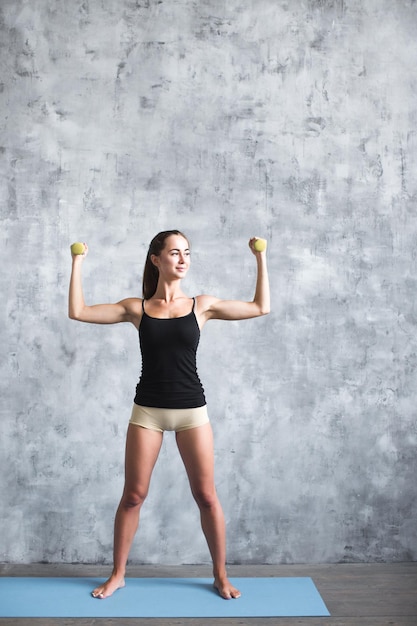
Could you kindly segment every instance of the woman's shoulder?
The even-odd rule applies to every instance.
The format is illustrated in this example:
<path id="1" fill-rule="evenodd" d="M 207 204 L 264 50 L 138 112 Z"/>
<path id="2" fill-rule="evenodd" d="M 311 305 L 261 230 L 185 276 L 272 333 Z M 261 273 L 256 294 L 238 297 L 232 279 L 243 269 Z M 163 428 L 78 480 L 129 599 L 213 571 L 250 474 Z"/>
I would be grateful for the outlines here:
<path id="1" fill-rule="evenodd" d="M 205 294 L 201 294 L 195 297 L 195 299 L 196 305 L 199 311 L 202 313 L 209 310 L 210 308 L 214 303 L 219 301 L 219 298 L 216 297 L 211 295 Z"/>
<path id="2" fill-rule="evenodd" d="M 120 301 L 119 304 L 125 308 L 126 313 L 133 315 L 141 315 L 142 311 L 142 305 L 143 299 L 135 297 L 129 297 Z"/>
<path id="3" fill-rule="evenodd" d="M 138 329 L 142 316 L 142 304 L 143 300 L 141 298 L 131 297 L 118 301 L 117 305 L 123 308 L 124 311 L 123 316 L 123 321 L 130 322 Z"/>
<path id="4" fill-rule="evenodd" d="M 194 297 L 195 301 L 203 304 L 204 303 L 209 303 L 215 301 L 217 301 L 219 298 L 216 297 L 208 294 L 200 294 Z"/>

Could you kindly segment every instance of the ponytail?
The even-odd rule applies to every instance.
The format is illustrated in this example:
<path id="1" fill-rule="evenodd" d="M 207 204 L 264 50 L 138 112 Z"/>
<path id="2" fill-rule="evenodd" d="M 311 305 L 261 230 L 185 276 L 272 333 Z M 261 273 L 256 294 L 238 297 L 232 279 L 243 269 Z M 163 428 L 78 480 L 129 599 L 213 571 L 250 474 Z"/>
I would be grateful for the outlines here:
<path id="1" fill-rule="evenodd" d="M 159 270 L 154 264 L 151 259 L 151 255 L 159 256 L 165 246 L 166 239 L 172 235 L 176 235 L 181 236 L 188 241 L 184 234 L 177 230 L 169 230 L 167 231 L 163 231 L 157 234 L 152 240 L 149 246 L 144 268 L 142 287 L 142 294 L 144 299 L 147 300 L 151 298 L 156 292 L 159 276 Z"/>

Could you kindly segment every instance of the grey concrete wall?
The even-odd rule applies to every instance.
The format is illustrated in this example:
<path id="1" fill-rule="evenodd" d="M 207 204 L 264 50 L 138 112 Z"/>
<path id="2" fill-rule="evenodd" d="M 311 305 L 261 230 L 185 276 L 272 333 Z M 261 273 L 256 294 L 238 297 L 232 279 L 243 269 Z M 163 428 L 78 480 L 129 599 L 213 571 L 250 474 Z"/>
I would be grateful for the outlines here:
<path id="1" fill-rule="evenodd" d="M 92 304 L 140 294 L 141 273 L 148 241 L 159 229 L 181 228 L 189 235 L 193 246 L 193 268 L 186 285 L 189 295 L 204 292 L 227 298 L 252 298 L 255 266 L 246 243 L 252 234 L 268 237 L 273 312 L 265 318 L 238 323 L 211 322 L 203 332 L 198 367 L 204 383 L 216 439 L 217 484 L 227 518 L 229 561 L 267 563 L 416 560 L 417 553 L 416 408 L 417 106 L 417 2 L 410 0 L 168 0 L 1 0 L 1 314 L 0 561 L 111 562 L 113 515 L 122 489 L 124 437 L 140 366 L 136 332 L 126 325 L 102 327 L 79 324 L 67 318 L 67 294 L 70 265 L 69 244 L 75 240 L 88 241 L 91 251 L 84 268 L 86 298 Z M 134 562 L 158 563 L 210 562 L 173 437 L 167 434 L 131 557 Z"/>

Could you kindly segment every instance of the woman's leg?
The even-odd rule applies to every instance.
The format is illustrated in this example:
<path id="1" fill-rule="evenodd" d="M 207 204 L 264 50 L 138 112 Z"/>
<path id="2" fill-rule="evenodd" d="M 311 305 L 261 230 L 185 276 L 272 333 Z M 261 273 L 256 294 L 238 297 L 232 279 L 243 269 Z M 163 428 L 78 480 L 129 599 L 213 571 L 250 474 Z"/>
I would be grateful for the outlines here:
<path id="1" fill-rule="evenodd" d="M 115 517 L 114 534 L 114 564 L 113 571 L 109 579 L 102 585 L 98 587 L 92 592 L 93 596 L 102 599 L 110 596 L 115 590 L 124 586 L 124 580 L 126 565 L 130 549 L 138 526 L 140 510 L 148 492 L 151 477 L 162 443 L 163 433 L 129 424 L 126 442 L 125 471 L 125 484 L 123 494 Z"/>
<path id="2" fill-rule="evenodd" d="M 240 597 L 240 592 L 232 586 L 227 577 L 226 568 L 226 550 L 225 523 L 222 508 L 217 495 L 214 482 L 214 458 L 212 429 L 210 423 L 205 425 L 176 433 L 178 448 L 185 466 L 193 495 L 199 507 L 203 532 L 206 538 L 213 563 L 214 584 L 221 596 L 227 599 Z"/>

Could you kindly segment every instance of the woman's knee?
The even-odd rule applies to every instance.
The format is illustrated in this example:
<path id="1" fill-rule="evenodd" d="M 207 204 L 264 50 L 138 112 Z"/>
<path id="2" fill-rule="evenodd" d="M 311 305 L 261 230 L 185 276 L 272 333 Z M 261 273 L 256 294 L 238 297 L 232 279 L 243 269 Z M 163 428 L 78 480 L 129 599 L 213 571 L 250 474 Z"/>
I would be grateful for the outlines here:
<path id="1" fill-rule="evenodd" d="M 147 490 L 139 488 L 131 489 L 125 488 L 122 497 L 121 503 L 123 507 L 127 509 L 140 508 L 144 502 L 147 496 Z"/>
<path id="2" fill-rule="evenodd" d="M 219 503 L 217 495 L 215 489 L 209 488 L 199 487 L 201 488 L 193 488 L 193 494 L 194 498 L 199 508 L 207 509 L 211 509 L 217 506 Z"/>

